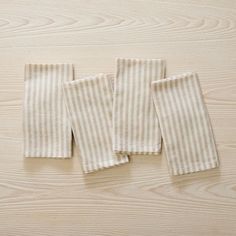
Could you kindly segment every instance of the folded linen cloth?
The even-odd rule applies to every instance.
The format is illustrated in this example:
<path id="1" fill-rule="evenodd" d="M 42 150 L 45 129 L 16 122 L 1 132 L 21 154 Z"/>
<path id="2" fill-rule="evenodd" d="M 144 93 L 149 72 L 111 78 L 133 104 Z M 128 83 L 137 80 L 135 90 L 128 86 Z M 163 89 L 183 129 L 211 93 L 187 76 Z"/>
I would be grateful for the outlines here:
<path id="1" fill-rule="evenodd" d="M 209 169 L 217 167 L 219 165 L 219 161 L 210 121 L 208 113 L 202 94 L 197 73 L 186 73 L 184 74 L 170 77 L 160 81 L 156 81 L 152 83 L 152 94 L 159 121 L 168 163 L 170 171 L 173 175 L 177 175 L 195 172 Z"/>
<path id="2" fill-rule="evenodd" d="M 71 157 L 71 143 L 72 137 L 71 128 L 67 118 L 66 108 L 63 102 L 62 93 L 62 85 L 65 81 L 69 81 L 73 79 L 73 65 L 65 64 L 27 64 L 25 67 L 25 87 L 23 125 L 24 127 L 24 157 L 43 157 L 66 158 Z"/>
<path id="3" fill-rule="evenodd" d="M 70 82 L 65 83 L 64 88 L 65 100 L 72 126 L 75 141 L 78 146 L 82 162 L 83 171 L 86 173 L 93 172 L 105 168 L 107 168 L 129 162 L 128 155 L 121 155 L 113 153 L 112 148 L 112 116 L 113 94 L 113 89 L 112 78 L 104 74 L 100 74 L 98 75 L 84 78 Z"/>
<path id="4" fill-rule="evenodd" d="M 165 61 L 158 59 L 117 59 L 117 71 L 114 83 L 115 89 L 114 93 L 113 120 L 113 149 L 115 153 L 138 154 L 159 154 L 161 150 L 161 134 L 157 117 L 155 113 L 155 109 L 151 95 L 151 81 L 158 80 L 164 78 L 165 70 Z"/>

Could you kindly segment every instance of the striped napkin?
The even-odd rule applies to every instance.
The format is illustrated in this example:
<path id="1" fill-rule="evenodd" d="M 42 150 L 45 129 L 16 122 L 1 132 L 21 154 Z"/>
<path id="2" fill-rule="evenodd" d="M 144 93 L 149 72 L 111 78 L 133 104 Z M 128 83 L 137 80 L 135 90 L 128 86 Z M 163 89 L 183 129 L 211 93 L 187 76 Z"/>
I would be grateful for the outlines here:
<path id="1" fill-rule="evenodd" d="M 98 75 L 88 77 L 71 82 L 65 83 L 64 88 L 65 100 L 69 114 L 75 139 L 75 141 L 78 146 L 82 162 L 83 171 L 86 173 L 93 172 L 102 169 L 126 163 L 129 161 L 128 157 L 125 155 L 114 154 L 112 150 L 112 121 L 113 89 L 112 78 L 104 74 L 100 74 Z"/>
<path id="2" fill-rule="evenodd" d="M 159 154 L 161 150 L 161 134 L 158 120 L 155 113 L 155 110 L 151 95 L 151 81 L 158 80 L 164 78 L 165 68 L 165 61 L 158 59 L 117 59 L 117 72 L 115 80 L 114 102 L 113 111 L 113 149 L 115 153 L 136 154 Z"/>
<path id="3" fill-rule="evenodd" d="M 25 67 L 25 86 L 24 109 L 23 119 L 24 127 L 24 157 L 45 157 L 64 158 L 71 157 L 71 138 L 72 140 L 71 128 L 68 122 L 66 108 L 62 100 L 62 84 L 66 81 L 73 80 L 73 65 L 65 64 L 44 65 L 40 64 L 27 64 Z"/>
<path id="4" fill-rule="evenodd" d="M 159 120 L 168 162 L 169 168 L 172 174 L 175 175 L 185 174 L 214 168 L 219 165 L 219 161 L 208 112 L 205 104 L 203 98 L 197 74 L 193 73 L 187 73 L 181 75 L 170 77 L 160 81 L 156 81 L 152 83 L 152 91 L 154 102 Z"/>

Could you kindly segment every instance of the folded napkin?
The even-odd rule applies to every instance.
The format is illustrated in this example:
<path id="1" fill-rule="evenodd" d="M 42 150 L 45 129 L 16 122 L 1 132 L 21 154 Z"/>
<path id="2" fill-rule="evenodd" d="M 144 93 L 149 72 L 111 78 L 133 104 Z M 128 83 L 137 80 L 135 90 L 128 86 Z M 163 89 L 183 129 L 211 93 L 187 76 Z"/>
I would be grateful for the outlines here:
<path id="1" fill-rule="evenodd" d="M 75 141 L 78 147 L 82 162 L 83 171 L 87 173 L 129 162 L 128 155 L 121 155 L 113 153 L 112 148 L 112 113 L 113 97 L 112 78 L 104 74 L 100 74 L 98 75 L 88 77 L 71 82 L 65 83 L 64 88 L 65 100 L 72 126 Z"/>
<path id="2" fill-rule="evenodd" d="M 177 175 L 195 172 L 209 169 L 217 167 L 219 165 L 219 161 L 208 112 L 205 104 L 203 98 L 197 74 L 193 73 L 187 73 L 181 75 L 170 77 L 160 81 L 156 81 L 152 83 L 152 94 L 160 124 L 163 140 L 169 167 L 172 174 Z"/>
<path id="3" fill-rule="evenodd" d="M 155 113 L 155 110 L 151 95 L 151 81 L 158 80 L 164 78 L 165 70 L 165 63 L 163 60 L 155 59 L 117 59 L 117 72 L 114 84 L 115 88 L 114 95 L 113 120 L 113 149 L 115 153 L 138 154 L 159 154 L 161 150 L 161 134 L 157 117 Z"/>
<path id="4" fill-rule="evenodd" d="M 72 140 L 71 128 L 68 121 L 67 116 L 66 108 L 63 102 L 62 93 L 62 85 L 65 81 L 69 81 L 73 79 L 73 65 L 65 64 L 45 65 L 39 64 L 27 64 L 25 67 L 25 86 L 24 109 L 23 121 L 24 125 L 24 157 L 45 157 L 64 158 L 71 157 L 71 138 Z"/>

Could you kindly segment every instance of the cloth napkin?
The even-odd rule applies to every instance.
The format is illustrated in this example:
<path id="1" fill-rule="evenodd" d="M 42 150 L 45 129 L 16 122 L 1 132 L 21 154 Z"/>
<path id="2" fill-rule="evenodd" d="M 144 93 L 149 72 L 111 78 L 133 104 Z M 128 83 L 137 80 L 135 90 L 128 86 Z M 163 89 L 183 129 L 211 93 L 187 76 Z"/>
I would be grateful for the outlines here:
<path id="1" fill-rule="evenodd" d="M 71 157 L 71 141 L 72 137 L 70 124 L 69 124 L 65 105 L 63 104 L 62 86 L 65 81 L 73 80 L 73 65 L 65 64 L 27 64 L 25 67 L 25 84 L 24 111 L 23 119 L 24 127 L 24 157 L 40 157 L 63 158 Z"/>
<path id="2" fill-rule="evenodd" d="M 126 163 L 129 161 L 128 156 L 113 153 L 112 148 L 112 113 L 113 97 L 112 78 L 104 74 L 101 74 L 84 78 L 70 82 L 65 83 L 64 88 L 65 100 L 72 126 L 74 137 L 81 157 L 83 170 L 86 173 L 93 172 L 102 169 Z"/>
<path id="3" fill-rule="evenodd" d="M 160 125 L 169 168 L 172 174 L 175 175 L 185 174 L 209 169 L 217 167 L 219 164 L 219 160 L 217 152 L 212 129 L 207 109 L 204 101 L 197 73 L 186 73 L 184 74 L 170 77 L 160 81 L 156 81 L 152 83 L 152 93 L 155 106 Z"/>
<path id="4" fill-rule="evenodd" d="M 113 149 L 115 153 L 136 154 L 159 154 L 161 150 L 161 134 L 157 117 L 155 113 L 155 110 L 151 94 L 151 81 L 158 80 L 164 78 L 165 70 L 165 61 L 158 59 L 133 59 L 119 58 L 117 61 L 117 71 L 114 83 L 115 88 L 114 95 L 113 118 Z"/>

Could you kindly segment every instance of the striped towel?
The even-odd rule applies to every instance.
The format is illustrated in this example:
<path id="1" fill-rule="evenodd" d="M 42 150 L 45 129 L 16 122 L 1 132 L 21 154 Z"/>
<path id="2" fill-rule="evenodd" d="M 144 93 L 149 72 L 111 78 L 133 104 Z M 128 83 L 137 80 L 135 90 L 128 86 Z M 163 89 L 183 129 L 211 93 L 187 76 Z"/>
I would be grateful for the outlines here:
<path id="1" fill-rule="evenodd" d="M 68 122 L 66 108 L 62 100 L 62 84 L 66 81 L 73 80 L 73 65 L 63 64 L 48 65 L 34 64 L 29 64 L 25 66 L 25 86 L 24 109 L 23 121 L 24 125 L 24 157 L 47 157 L 64 158 L 71 157 L 71 138 L 72 140 L 71 128 Z"/>
<path id="2" fill-rule="evenodd" d="M 129 162 L 128 156 L 123 155 L 114 154 L 112 150 L 112 115 L 113 95 L 112 78 L 104 74 L 98 74 L 100 75 L 88 77 L 71 82 L 67 82 L 64 87 L 65 99 L 71 122 L 76 144 L 78 145 L 82 163 L 83 171 L 87 173 Z"/>
<path id="3" fill-rule="evenodd" d="M 154 106 L 151 95 L 151 81 L 158 80 L 164 78 L 165 68 L 165 61 L 158 59 L 117 59 L 117 74 L 115 80 L 114 105 L 113 110 L 113 149 L 115 153 L 138 154 L 159 154 L 161 150 L 161 136 L 158 119 L 157 119 Z"/>
<path id="4" fill-rule="evenodd" d="M 167 159 L 170 170 L 173 175 L 177 175 L 195 172 L 209 169 L 217 167 L 219 165 L 219 161 L 210 121 L 206 107 L 203 98 L 197 74 L 193 73 L 188 73 L 172 77 L 159 81 L 152 82 L 152 91 L 154 102 L 159 120 L 164 144 L 166 151 Z"/>

